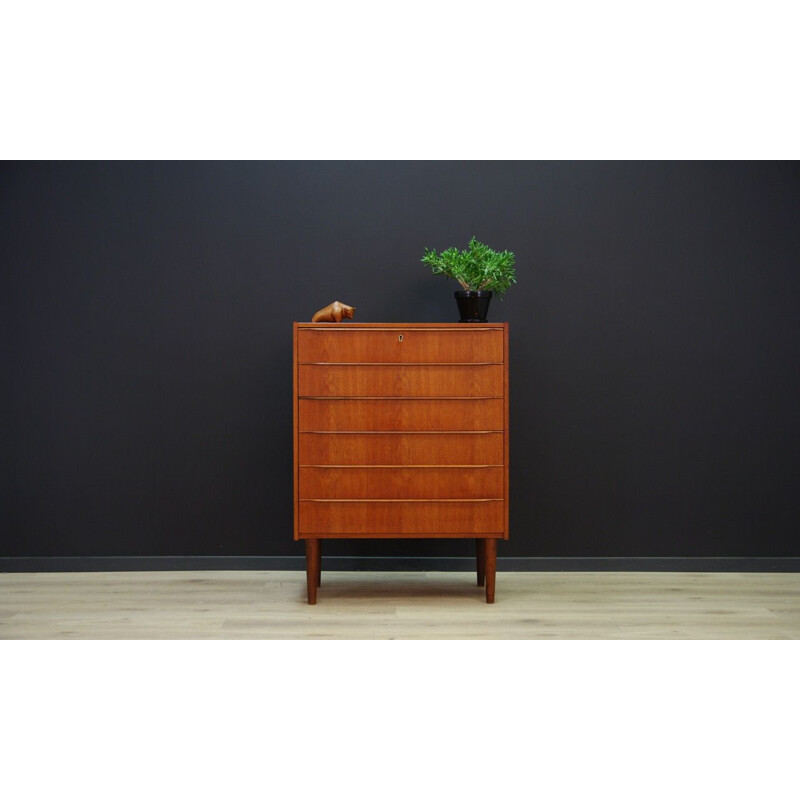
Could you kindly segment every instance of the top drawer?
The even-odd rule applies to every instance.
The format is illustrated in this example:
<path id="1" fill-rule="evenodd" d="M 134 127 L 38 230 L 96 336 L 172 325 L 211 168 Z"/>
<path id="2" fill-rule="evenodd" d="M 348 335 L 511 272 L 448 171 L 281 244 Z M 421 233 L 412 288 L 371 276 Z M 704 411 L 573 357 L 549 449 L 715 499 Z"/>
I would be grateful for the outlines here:
<path id="1" fill-rule="evenodd" d="M 442 364 L 503 363 L 503 329 L 487 327 L 427 329 L 398 327 L 377 329 L 359 328 L 352 324 L 334 328 L 307 328 L 298 330 L 297 343 L 298 363 L 423 363 Z"/>

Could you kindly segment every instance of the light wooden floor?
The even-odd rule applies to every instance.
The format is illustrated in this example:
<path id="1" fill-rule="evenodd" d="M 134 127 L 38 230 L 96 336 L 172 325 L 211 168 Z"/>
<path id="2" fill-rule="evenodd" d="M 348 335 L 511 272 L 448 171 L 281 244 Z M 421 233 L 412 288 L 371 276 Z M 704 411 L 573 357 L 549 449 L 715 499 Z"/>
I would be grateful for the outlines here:
<path id="1" fill-rule="evenodd" d="M 0 574 L 0 639 L 602 639 L 800 639 L 800 573 L 710 573 L 554 572 L 498 573 L 496 604 L 487 605 L 472 573 L 324 572 L 317 606 L 308 606 L 305 599 L 305 576 L 302 572 L 209 571 L 199 572 L 29 573 Z"/>

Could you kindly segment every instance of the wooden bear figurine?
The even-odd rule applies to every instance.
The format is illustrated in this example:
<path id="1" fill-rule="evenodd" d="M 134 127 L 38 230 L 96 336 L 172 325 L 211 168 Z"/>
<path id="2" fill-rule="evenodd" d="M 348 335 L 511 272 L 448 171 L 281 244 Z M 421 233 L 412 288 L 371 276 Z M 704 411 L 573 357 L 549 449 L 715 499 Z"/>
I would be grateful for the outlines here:
<path id="1" fill-rule="evenodd" d="M 317 312 L 312 316 L 312 322 L 340 322 L 344 318 L 353 319 L 355 308 L 344 304 L 338 301 L 335 301 Z"/>

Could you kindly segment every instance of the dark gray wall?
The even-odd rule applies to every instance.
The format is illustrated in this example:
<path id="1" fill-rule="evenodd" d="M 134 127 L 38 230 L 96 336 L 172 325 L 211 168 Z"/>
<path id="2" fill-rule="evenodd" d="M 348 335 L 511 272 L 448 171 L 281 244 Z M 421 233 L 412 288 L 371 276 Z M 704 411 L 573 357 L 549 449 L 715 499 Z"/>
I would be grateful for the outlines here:
<path id="1" fill-rule="evenodd" d="M 471 235 L 517 254 L 518 279 L 504 303 L 493 302 L 489 318 L 511 322 L 512 533 L 500 556 L 800 556 L 800 171 L 795 163 L 298 162 L 234 163 L 42 163 L 0 165 L 0 264 L 2 268 L 2 556 L 299 556 L 302 548 L 291 540 L 291 325 L 335 298 L 357 306 L 357 321 L 447 321 L 455 319 L 454 284 L 433 276 L 418 262 L 426 246 L 465 245 Z M 467 555 L 467 542 L 330 542 L 330 554 Z"/>

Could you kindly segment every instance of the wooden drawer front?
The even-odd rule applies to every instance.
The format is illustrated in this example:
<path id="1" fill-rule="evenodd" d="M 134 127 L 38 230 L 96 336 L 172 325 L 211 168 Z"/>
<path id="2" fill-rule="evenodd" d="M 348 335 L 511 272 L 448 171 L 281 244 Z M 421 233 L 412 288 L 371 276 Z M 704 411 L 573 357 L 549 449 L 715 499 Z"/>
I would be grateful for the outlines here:
<path id="1" fill-rule="evenodd" d="M 503 362 L 503 331 L 499 329 L 452 329 L 430 330 L 408 328 L 364 330 L 347 326 L 335 330 L 317 329 L 298 330 L 298 362 L 305 362 L 386 362 L 453 363 Z"/>
<path id="2" fill-rule="evenodd" d="M 431 397 L 501 397 L 503 393 L 503 365 L 445 366 L 375 366 L 313 365 L 305 364 L 298 367 L 298 392 L 300 396 L 311 397 L 327 396 L 396 397 L 408 396 Z"/>
<path id="3" fill-rule="evenodd" d="M 299 467 L 299 499 L 478 499 L 498 499 L 504 496 L 504 475 L 502 467 L 479 468 L 475 467 L 420 467 L 414 468 L 392 467 Z"/>
<path id="4" fill-rule="evenodd" d="M 299 438 L 299 465 L 448 465 L 503 465 L 503 433 L 434 433 L 430 434 L 388 433 L 300 433 Z"/>
<path id="5" fill-rule="evenodd" d="M 504 503 L 500 501 L 440 501 L 405 502 L 355 501 L 299 501 L 299 534 L 304 535 L 395 535 L 400 534 L 423 535 L 463 535 L 491 533 L 502 533 L 504 528 Z"/>
<path id="6" fill-rule="evenodd" d="M 411 400 L 395 399 L 299 399 L 299 431 L 347 431 L 502 430 L 504 423 L 503 399 L 452 399 Z"/>

